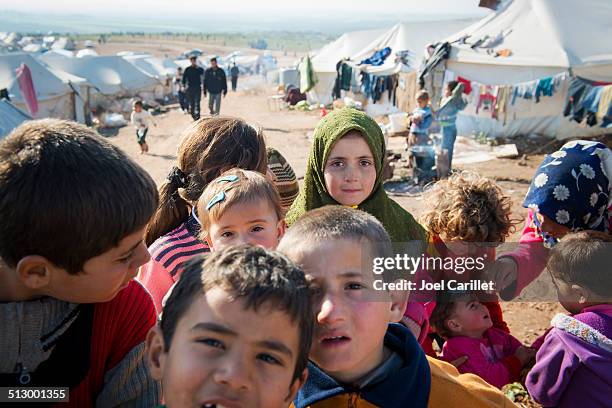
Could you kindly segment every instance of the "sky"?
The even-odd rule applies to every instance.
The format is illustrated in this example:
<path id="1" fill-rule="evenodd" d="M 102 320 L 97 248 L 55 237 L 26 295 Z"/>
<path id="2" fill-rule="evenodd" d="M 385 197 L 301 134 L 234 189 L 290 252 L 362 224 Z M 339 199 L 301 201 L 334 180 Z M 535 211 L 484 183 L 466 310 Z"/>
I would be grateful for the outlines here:
<path id="1" fill-rule="evenodd" d="M 0 0 L 0 11 L 6 10 L 55 14 L 75 14 L 120 15 L 133 14 L 135 18 L 170 15 L 175 16 L 201 14 L 210 15 L 215 14 L 284 15 L 287 19 L 292 16 L 313 17 L 324 15 L 328 16 L 332 13 L 342 13 L 346 15 L 360 15 L 364 16 L 397 14 L 410 15 L 444 15 L 481 16 L 486 14 L 485 10 L 477 7 L 479 0 L 309 0 L 305 1 L 287 0 L 126 0 L 49 0 Z"/>

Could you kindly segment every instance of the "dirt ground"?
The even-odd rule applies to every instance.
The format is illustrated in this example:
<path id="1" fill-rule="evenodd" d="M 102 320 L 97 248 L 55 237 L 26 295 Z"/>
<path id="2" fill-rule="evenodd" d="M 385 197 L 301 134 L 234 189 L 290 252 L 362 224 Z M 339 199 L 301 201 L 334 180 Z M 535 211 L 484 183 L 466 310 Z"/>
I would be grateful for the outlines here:
<path id="1" fill-rule="evenodd" d="M 309 137 L 320 118 L 319 111 L 307 112 L 279 110 L 269 104 L 268 97 L 274 94 L 273 87 L 264 83 L 262 78 L 239 78 L 237 93 L 231 92 L 222 100 L 221 114 L 238 117 L 263 128 L 268 145 L 275 147 L 287 158 L 299 178 L 303 177 L 310 144 Z M 147 137 L 150 148 L 149 155 L 141 155 L 136 140 L 134 128 L 130 126 L 103 132 L 106 137 L 129 154 L 148 171 L 158 184 L 162 183 L 176 159 L 176 152 L 183 132 L 193 121 L 174 106 L 166 113 L 154 117 L 159 126 L 151 128 Z M 520 159 L 498 159 L 493 161 L 456 166 L 461 169 L 476 171 L 483 176 L 496 179 L 504 190 L 513 199 L 513 216 L 522 220 L 525 214 L 521 204 L 535 170 L 543 158 L 542 154 Z M 564 311 L 557 302 L 509 302 L 502 304 L 505 319 L 516 337 L 529 344 L 545 331 L 555 313 Z M 170 55 L 183 51 L 189 47 L 184 44 L 167 43 L 149 44 L 144 42 L 131 44 L 117 44 L 109 43 L 95 50 L 101 54 L 113 54 L 119 51 L 130 50 L 147 51 L 159 56 Z M 394 197 L 400 204 L 418 218 L 425 210 L 421 197 Z M 552 286 L 545 273 L 526 290 L 546 288 L 550 292 Z M 390 138 L 390 147 L 401 151 L 402 138 Z M 277 56 L 288 62 L 294 57 L 275 52 Z M 207 49 L 205 53 L 234 51 L 227 49 Z M 510 241 L 518 239 L 522 223 L 511 237 Z M 207 100 L 202 100 L 202 112 L 207 113 Z M 188 46 L 206 49 L 202 44 L 193 43 Z M 458 145 L 454 151 L 459 152 L 462 146 Z"/>

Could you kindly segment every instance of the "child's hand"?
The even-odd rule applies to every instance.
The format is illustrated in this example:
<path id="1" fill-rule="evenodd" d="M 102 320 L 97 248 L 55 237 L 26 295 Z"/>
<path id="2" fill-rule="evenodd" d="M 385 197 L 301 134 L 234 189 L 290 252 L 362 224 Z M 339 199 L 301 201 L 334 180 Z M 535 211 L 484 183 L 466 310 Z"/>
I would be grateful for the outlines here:
<path id="1" fill-rule="evenodd" d="M 534 358 L 536 354 L 536 350 L 533 349 L 528 347 L 523 346 L 519 346 L 515 352 L 515 357 L 517 357 L 523 366 L 527 364 Z"/>
<path id="2" fill-rule="evenodd" d="M 495 289 L 498 293 L 501 292 L 517 280 L 518 274 L 518 267 L 514 259 L 507 257 L 502 257 L 493 262 L 488 264 L 484 272 L 484 278 L 491 281 L 495 282 Z"/>

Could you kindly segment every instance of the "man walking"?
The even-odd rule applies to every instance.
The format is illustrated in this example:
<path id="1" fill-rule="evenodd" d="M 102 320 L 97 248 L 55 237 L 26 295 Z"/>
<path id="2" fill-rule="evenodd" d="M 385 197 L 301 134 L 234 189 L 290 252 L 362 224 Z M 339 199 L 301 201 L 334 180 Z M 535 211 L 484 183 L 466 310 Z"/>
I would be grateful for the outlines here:
<path id="1" fill-rule="evenodd" d="M 191 65 L 185 69 L 183 74 L 182 83 L 186 90 L 185 90 L 189 107 L 189 112 L 194 120 L 198 120 L 200 117 L 200 105 L 202 89 L 202 79 L 204 75 L 204 70 L 197 65 L 197 56 L 191 56 L 190 59 Z"/>
<path id="2" fill-rule="evenodd" d="M 227 81 L 225 73 L 222 68 L 219 67 L 217 63 L 217 59 L 213 57 L 210 61 L 212 66 L 206 70 L 204 74 L 204 89 L 203 87 L 204 96 L 209 92 L 209 108 L 210 114 L 214 116 L 219 115 L 221 102 L 221 92 L 225 98 L 227 91 Z"/>
<path id="3" fill-rule="evenodd" d="M 232 91 L 235 92 L 237 87 L 237 82 L 239 74 L 239 68 L 237 67 L 235 62 L 234 61 L 233 65 L 230 70 L 232 89 Z"/>

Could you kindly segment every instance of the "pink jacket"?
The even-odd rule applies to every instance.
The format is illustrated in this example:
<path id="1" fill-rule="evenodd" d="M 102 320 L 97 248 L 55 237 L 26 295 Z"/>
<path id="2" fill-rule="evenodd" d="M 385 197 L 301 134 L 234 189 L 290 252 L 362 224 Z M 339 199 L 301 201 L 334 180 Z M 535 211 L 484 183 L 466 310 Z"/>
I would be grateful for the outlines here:
<path id="1" fill-rule="evenodd" d="M 490 328 L 485 333 L 482 338 L 478 339 L 462 336 L 449 338 L 443 346 L 441 358 L 446 361 L 450 362 L 462 356 L 467 356 L 468 360 L 457 368 L 462 373 L 471 373 L 479 376 L 489 383 L 500 388 L 519 379 L 522 365 L 514 353 L 521 344 L 515 337 L 501 330 L 494 328 Z"/>

